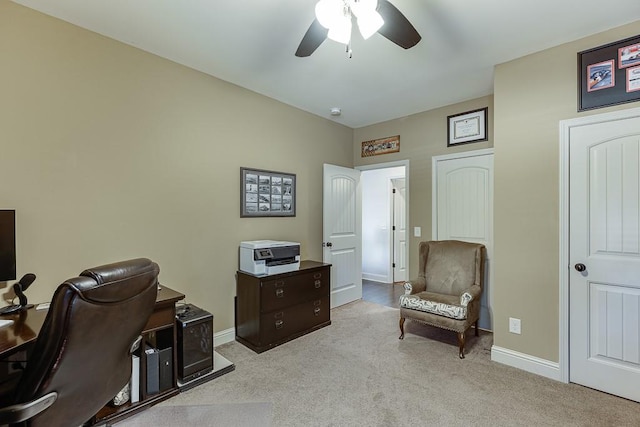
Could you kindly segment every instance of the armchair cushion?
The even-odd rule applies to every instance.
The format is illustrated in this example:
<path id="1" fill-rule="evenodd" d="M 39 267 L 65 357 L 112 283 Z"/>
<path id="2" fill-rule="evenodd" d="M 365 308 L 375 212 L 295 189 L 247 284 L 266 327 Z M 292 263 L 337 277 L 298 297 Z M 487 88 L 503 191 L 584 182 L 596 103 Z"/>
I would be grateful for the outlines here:
<path id="1" fill-rule="evenodd" d="M 415 310 L 431 313 L 454 319 L 467 319 L 467 305 L 471 298 L 470 293 L 465 293 L 461 296 L 456 296 L 443 294 L 439 294 L 425 291 L 414 295 L 401 295 L 400 300 L 400 307 Z"/>

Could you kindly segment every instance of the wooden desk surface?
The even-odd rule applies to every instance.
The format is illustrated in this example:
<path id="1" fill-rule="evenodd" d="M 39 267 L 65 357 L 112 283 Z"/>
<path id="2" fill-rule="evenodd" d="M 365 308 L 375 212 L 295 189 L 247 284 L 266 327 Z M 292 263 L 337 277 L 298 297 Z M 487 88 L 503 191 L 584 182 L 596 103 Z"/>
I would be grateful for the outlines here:
<path id="1" fill-rule="evenodd" d="M 0 319 L 14 320 L 13 324 L 0 327 L 0 358 L 6 357 L 26 347 L 25 346 L 35 340 L 44 322 L 48 309 L 38 310 L 34 307 L 19 313 L 8 315 L 1 315 Z M 167 287 L 161 284 L 156 299 L 156 309 L 169 305 L 175 304 L 175 302 L 185 297 L 184 295 Z"/>
<path id="2" fill-rule="evenodd" d="M 35 340 L 44 322 L 48 310 L 38 310 L 32 308 L 22 312 L 10 315 L 6 315 L 0 316 L 0 319 L 9 320 L 13 320 L 13 324 L 0 327 L 0 358 L 5 357 L 19 350 L 25 345 Z"/>

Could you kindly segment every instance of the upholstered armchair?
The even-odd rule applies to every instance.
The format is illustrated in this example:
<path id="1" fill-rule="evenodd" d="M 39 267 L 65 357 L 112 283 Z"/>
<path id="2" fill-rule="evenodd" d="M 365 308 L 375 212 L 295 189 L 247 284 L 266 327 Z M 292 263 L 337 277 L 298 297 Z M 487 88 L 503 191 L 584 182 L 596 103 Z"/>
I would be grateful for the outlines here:
<path id="1" fill-rule="evenodd" d="M 404 284 L 405 294 L 400 297 L 400 339 L 404 338 L 404 327 L 405 319 L 409 318 L 423 323 L 457 332 L 459 347 L 459 357 L 464 359 L 465 334 L 470 327 L 475 324 L 475 335 L 478 336 L 478 322 L 480 310 L 480 298 L 483 290 L 486 250 L 485 245 L 452 240 L 420 242 L 419 247 L 419 273 L 417 278 Z"/>

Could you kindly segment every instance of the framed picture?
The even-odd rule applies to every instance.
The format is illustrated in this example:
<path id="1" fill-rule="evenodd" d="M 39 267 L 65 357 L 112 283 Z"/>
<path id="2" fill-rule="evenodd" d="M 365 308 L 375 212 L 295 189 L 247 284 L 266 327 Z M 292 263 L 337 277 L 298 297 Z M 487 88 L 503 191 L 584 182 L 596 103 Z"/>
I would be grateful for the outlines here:
<path id="1" fill-rule="evenodd" d="M 578 53 L 578 111 L 582 111 L 626 103 L 640 100 L 640 40 L 640 36 L 629 38 L 587 50 Z"/>
<path id="2" fill-rule="evenodd" d="M 627 92 L 634 92 L 640 90 L 640 66 L 626 69 L 626 88 Z"/>
<path id="3" fill-rule="evenodd" d="M 488 140 L 488 107 L 454 115 L 447 116 L 448 125 L 447 136 L 447 146 L 451 146 Z"/>
<path id="4" fill-rule="evenodd" d="M 295 174 L 240 167 L 240 195 L 240 217 L 284 217 L 296 215 L 296 176 Z"/>
<path id="5" fill-rule="evenodd" d="M 389 137 L 368 141 L 361 142 L 361 157 L 366 157 L 378 155 L 382 154 L 386 154 L 400 151 L 400 135 Z"/>

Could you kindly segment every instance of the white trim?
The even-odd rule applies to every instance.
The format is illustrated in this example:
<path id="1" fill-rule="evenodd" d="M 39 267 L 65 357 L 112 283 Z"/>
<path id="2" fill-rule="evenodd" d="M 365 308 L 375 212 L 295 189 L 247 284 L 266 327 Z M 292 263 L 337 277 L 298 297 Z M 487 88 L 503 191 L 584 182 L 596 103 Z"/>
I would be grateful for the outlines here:
<path id="1" fill-rule="evenodd" d="M 370 170 L 385 169 L 394 167 L 405 166 L 405 176 L 404 174 L 405 182 L 405 224 L 407 224 L 407 233 L 409 232 L 410 218 L 410 161 L 408 160 L 402 160 L 364 165 L 356 166 L 354 169 L 362 171 Z M 407 264 L 406 268 L 408 274 L 410 266 L 410 256 L 409 258 L 410 245 L 406 244 L 405 257 Z M 393 278 L 393 273 L 391 270 L 391 278 Z M 394 177 L 398 179 L 403 177 Z"/>
<path id="2" fill-rule="evenodd" d="M 214 341 L 214 348 L 220 345 L 225 344 L 231 342 L 235 340 L 235 327 L 234 327 L 215 333 L 213 337 Z"/>
<path id="3" fill-rule="evenodd" d="M 449 160 L 488 155 L 494 155 L 494 148 L 487 148 L 485 149 L 474 150 L 436 156 L 432 156 L 432 199 L 431 203 L 432 209 L 432 239 L 437 241 L 437 205 L 433 202 L 436 200 L 437 184 L 437 162 Z M 493 227 L 492 232 L 493 234 Z"/>
<path id="4" fill-rule="evenodd" d="M 559 370 L 561 381 L 569 383 L 569 304 L 568 287 L 569 263 L 569 222 L 568 218 L 569 212 L 569 145 L 570 125 L 569 121 L 560 121 L 560 162 L 559 171 L 560 175 L 559 208 L 559 248 L 560 252 L 559 269 Z"/>
<path id="5" fill-rule="evenodd" d="M 570 159 L 569 154 L 570 133 L 572 128 L 600 123 L 626 119 L 640 117 L 640 108 L 629 109 L 559 121 L 559 140 L 560 162 L 559 169 L 560 175 L 559 216 L 560 220 L 559 229 L 559 247 L 560 251 L 559 270 L 559 368 L 560 381 L 569 382 L 570 378 L 569 353 L 569 275 L 570 269 L 569 224 L 569 177 Z"/>
<path id="6" fill-rule="evenodd" d="M 560 371 L 558 363 L 553 362 L 515 351 L 493 345 L 491 349 L 491 360 L 500 363 L 555 380 L 561 381 Z"/>
<path id="7" fill-rule="evenodd" d="M 363 272 L 362 274 L 362 278 L 366 280 L 383 283 L 390 283 L 392 279 L 386 276 L 380 274 L 376 274 Z"/>

